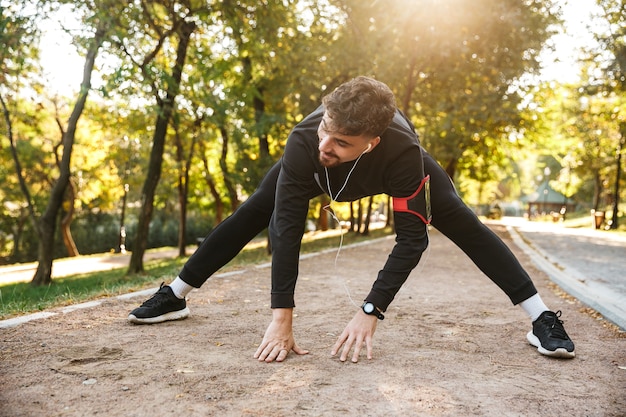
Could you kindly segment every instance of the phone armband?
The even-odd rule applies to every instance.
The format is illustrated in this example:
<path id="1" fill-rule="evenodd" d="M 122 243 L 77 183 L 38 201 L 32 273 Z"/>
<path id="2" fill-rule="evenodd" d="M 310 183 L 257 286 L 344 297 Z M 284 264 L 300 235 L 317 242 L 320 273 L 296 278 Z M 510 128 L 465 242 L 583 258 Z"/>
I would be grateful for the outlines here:
<path id="1" fill-rule="evenodd" d="M 428 174 L 420 183 L 420 184 L 416 191 L 410 196 L 401 198 L 397 197 L 393 197 L 393 210 L 396 212 L 406 212 L 415 215 L 419 218 L 426 224 L 430 224 L 432 217 L 431 213 L 430 194 L 430 177 Z"/>

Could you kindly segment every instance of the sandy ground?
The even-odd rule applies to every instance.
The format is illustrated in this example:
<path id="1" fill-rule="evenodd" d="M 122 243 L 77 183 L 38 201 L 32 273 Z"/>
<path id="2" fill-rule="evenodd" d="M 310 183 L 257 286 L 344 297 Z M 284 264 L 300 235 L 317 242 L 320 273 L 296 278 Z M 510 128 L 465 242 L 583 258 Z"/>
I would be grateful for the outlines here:
<path id="1" fill-rule="evenodd" d="M 515 247 L 511 246 L 533 277 L 543 299 L 555 310 L 562 309 L 566 328 L 576 344 L 576 359 L 560 360 L 541 356 L 524 338 L 531 325 L 523 310 L 511 306 L 507 298 L 449 241 L 436 232 L 431 233 L 431 249 L 400 292 L 375 333 L 374 359 L 343 363 L 329 355 L 331 347 L 356 310 L 347 292 L 359 305 L 392 247 L 393 238 L 342 250 L 336 267 L 334 251 L 303 259 L 296 297 L 295 337 L 300 346 L 312 352 L 305 356 L 291 354 L 285 362 L 266 364 L 252 358 L 270 320 L 268 268 L 250 268 L 246 273 L 211 279 L 202 289 L 192 292 L 188 302 L 193 315 L 186 320 L 149 326 L 130 325 L 125 317 L 143 298 L 105 300 L 99 307 L 74 311 L 0 330 L 0 416 L 345 416 L 626 416 L 626 337 L 575 299 L 565 295 Z M 512 246 L 504 227 L 493 227 Z"/>

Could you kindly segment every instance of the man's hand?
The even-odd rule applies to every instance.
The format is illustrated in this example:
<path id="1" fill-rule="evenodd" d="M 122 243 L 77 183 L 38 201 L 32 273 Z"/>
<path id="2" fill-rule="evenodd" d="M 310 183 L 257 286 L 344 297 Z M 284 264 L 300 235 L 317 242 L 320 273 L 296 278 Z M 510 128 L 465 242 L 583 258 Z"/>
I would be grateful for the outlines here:
<path id="1" fill-rule="evenodd" d="M 365 343 L 367 352 L 367 358 L 372 360 L 372 341 L 376 328 L 378 319 L 374 316 L 365 314 L 362 310 L 359 310 L 348 324 L 332 348 L 331 355 L 334 356 L 338 353 L 342 345 L 344 346 L 339 359 L 345 362 L 354 344 L 354 351 L 352 357 L 352 362 L 357 363 L 363 343 Z"/>
<path id="2" fill-rule="evenodd" d="M 282 362 L 288 355 L 291 350 L 300 355 L 306 354 L 310 351 L 301 349 L 295 342 L 292 328 L 293 312 L 293 308 L 277 308 L 273 310 L 273 318 L 265 333 L 263 340 L 254 355 L 254 358 L 268 363 L 273 361 Z"/>

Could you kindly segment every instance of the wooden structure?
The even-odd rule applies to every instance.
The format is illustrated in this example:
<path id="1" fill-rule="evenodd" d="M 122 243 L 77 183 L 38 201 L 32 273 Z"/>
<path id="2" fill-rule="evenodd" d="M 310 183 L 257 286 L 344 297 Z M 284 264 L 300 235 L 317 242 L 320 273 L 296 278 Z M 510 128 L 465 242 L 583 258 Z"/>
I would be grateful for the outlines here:
<path id="1" fill-rule="evenodd" d="M 521 198 L 522 202 L 527 203 L 527 213 L 529 220 L 538 215 L 558 214 L 562 215 L 567 211 L 575 210 L 576 203 L 562 194 L 554 190 L 549 186 L 549 182 L 545 179 L 538 187 L 536 191 L 529 195 Z"/>

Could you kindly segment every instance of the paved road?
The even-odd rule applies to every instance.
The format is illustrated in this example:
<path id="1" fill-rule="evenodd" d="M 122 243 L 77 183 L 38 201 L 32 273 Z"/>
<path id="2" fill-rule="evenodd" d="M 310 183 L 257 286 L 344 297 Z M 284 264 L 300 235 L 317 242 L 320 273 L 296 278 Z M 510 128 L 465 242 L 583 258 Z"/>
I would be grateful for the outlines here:
<path id="1" fill-rule="evenodd" d="M 551 279 L 567 292 L 599 312 L 606 318 L 626 330 L 626 236 L 610 232 L 594 230 L 593 228 L 565 228 L 558 224 L 530 222 L 514 218 L 506 218 L 502 221 L 508 225 L 517 244 L 525 250 L 537 265 L 549 275 Z"/>

